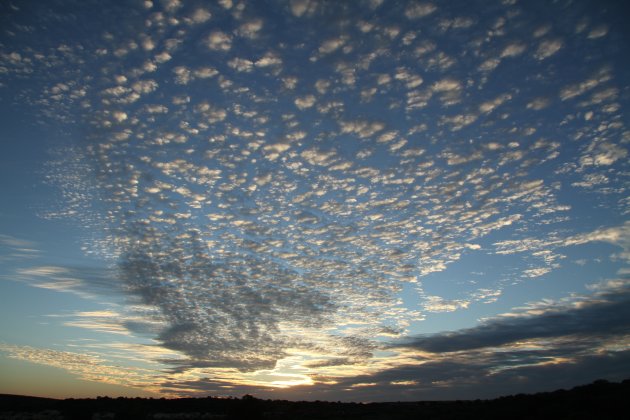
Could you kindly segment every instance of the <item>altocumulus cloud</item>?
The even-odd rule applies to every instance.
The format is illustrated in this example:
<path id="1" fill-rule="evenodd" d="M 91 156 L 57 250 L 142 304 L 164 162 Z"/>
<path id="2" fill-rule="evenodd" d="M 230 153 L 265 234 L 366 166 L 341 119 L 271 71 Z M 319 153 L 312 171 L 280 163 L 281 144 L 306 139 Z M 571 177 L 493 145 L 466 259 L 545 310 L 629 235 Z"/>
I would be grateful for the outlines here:
<path id="1" fill-rule="evenodd" d="M 583 21 L 558 5 L 548 6 L 563 24 L 534 25 L 537 6 L 533 2 L 462 3 L 368 1 L 343 3 L 296 0 L 280 2 L 270 15 L 267 3 L 222 1 L 203 6 L 182 2 L 145 2 L 132 13 L 124 6 L 102 8 L 107 31 L 88 31 L 82 40 L 54 4 L 28 20 L 15 11 L 15 50 L 0 53 L 1 84 L 16 102 L 24 100 L 67 133 L 83 130 L 88 134 L 47 166 L 48 180 L 59 188 L 66 205 L 42 213 L 46 217 L 69 217 L 90 233 L 83 249 L 106 259 L 109 268 L 101 271 L 48 264 L 21 265 L 13 278 L 36 286 L 90 296 L 121 291 L 128 306 L 115 321 L 94 313 L 69 322 L 78 327 L 151 335 L 167 352 L 168 386 L 181 392 L 218 391 L 229 384 L 251 392 L 237 375 L 272 369 L 292 357 L 302 357 L 294 364 L 310 369 L 311 391 L 333 396 L 344 390 L 372 400 L 383 390 L 444 395 L 456 383 L 464 387 L 501 382 L 556 369 L 601 366 L 604 375 L 612 360 L 624 361 L 628 313 L 627 288 L 596 292 L 592 298 L 529 308 L 488 320 L 472 329 L 409 338 L 384 346 L 385 341 L 420 330 L 426 312 L 470 311 L 513 295 L 513 272 L 475 275 L 475 286 L 464 290 L 449 276 L 438 276 L 470 255 L 517 260 L 518 282 L 543 281 L 566 265 L 559 249 L 602 242 L 622 246 L 627 254 L 627 229 L 612 229 L 627 212 L 627 131 L 623 116 L 623 90 L 613 64 L 591 61 L 595 57 L 613 57 L 615 46 L 608 43 L 620 30 L 593 19 Z M 611 219 L 607 228 L 584 218 L 583 205 L 596 202 L 601 198 Z M 30 260 L 28 246 L 1 235 L 0 245 L 13 248 L 21 261 Z M 71 19 L 90 21 L 95 3 L 85 1 Z M 35 43 L 20 18 L 41 29 Z M 436 290 L 458 289 L 457 296 L 436 296 Z M 62 42 L 46 30 L 52 26 L 68 39 Z M 290 373 L 303 381 L 304 372 Z"/>

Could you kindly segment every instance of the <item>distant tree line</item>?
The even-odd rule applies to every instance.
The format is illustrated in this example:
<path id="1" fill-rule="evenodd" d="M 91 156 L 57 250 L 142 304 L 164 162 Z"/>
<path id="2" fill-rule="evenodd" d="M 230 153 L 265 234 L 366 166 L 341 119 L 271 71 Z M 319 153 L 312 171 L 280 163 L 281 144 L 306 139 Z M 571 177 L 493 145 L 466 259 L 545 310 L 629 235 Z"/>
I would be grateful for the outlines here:
<path id="1" fill-rule="evenodd" d="M 244 419 L 295 420 L 326 419 L 330 420 L 343 419 L 389 420 L 418 419 L 426 420 L 439 419 L 625 419 L 630 410 L 630 379 L 617 383 L 599 380 L 591 384 L 570 389 L 528 395 L 521 394 L 502 397 L 491 400 L 428 401 L 412 402 L 370 403 L 313 402 L 259 399 L 250 395 L 239 398 L 182 398 L 174 399 L 120 398 L 98 397 L 94 399 L 71 399 L 61 400 L 0 394 L 0 420 L 25 420 L 48 419 L 60 420 L 107 419 L 117 420 L 128 419 L 222 419 L 229 420 Z"/>

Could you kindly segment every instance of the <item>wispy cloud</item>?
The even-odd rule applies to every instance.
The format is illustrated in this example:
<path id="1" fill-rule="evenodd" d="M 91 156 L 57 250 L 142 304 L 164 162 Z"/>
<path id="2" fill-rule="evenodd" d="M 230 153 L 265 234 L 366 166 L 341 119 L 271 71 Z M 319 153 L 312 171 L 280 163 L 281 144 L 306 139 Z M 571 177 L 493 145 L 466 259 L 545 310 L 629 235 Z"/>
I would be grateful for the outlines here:
<path id="1" fill-rule="evenodd" d="M 159 374 L 159 371 L 133 367 L 114 366 L 102 358 L 91 354 L 56 350 L 26 346 L 22 346 L 0 343 L 0 350 L 12 358 L 38 364 L 59 368 L 86 380 L 139 388 L 149 391 L 156 391 L 160 389 L 154 386 L 155 376 Z"/>

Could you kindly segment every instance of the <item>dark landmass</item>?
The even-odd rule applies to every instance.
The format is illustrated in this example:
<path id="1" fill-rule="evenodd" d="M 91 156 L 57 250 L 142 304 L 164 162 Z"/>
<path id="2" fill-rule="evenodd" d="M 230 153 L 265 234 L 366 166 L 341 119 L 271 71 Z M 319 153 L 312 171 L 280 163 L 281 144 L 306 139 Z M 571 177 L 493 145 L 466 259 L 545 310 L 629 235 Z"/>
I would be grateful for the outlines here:
<path id="1" fill-rule="evenodd" d="M 242 398 L 192 398 L 170 399 L 120 398 L 101 397 L 94 399 L 68 399 L 64 400 L 0 394 L 0 419 L 24 420 L 47 419 L 233 419 L 297 419 L 301 420 L 316 419 L 424 419 L 626 419 L 630 410 L 630 378 L 620 383 L 614 383 L 602 380 L 572 389 L 528 395 L 522 394 L 507 396 L 491 400 L 437 401 L 376 403 L 296 402 L 280 400 L 263 400 L 247 395 Z"/>

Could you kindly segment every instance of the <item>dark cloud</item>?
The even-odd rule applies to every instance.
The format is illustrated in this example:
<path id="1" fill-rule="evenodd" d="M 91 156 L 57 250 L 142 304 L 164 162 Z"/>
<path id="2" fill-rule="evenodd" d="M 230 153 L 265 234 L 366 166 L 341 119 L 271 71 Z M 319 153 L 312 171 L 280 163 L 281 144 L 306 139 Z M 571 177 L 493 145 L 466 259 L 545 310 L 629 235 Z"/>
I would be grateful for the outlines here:
<path id="1" fill-rule="evenodd" d="M 190 357 L 188 361 L 176 363 L 181 367 L 235 367 L 245 370 L 273 368 L 277 360 L 285 356 L 284 348 L 291 344 L 279 329 L 279 322 L 289 321 L 306 328 L 320 325 L 332 305 L 327 296 L 319 291 L 295 285 L 296 275 L 271 262 L 264 262 L 255 257 L 234 259 L 233 263 L 217 262 L 203 250 L 200 239 L 193 231 L 183 239 L 173 240 L 165 248 L 161 237 L 148 241 L 148 237 L 143 237 L 144 246 L 132 249 L 121 260 L 120 271 L 128 293 L 143 304 L 160 308 L 160 317 L 169 325 L 159 333 L 158 338 L 166 348 L 178 351 Z M 250 274 L 263 271 L 263 266 L 267 276 L 273 275 L 273 281 L 258 282 L 258 276 Z"/>
<path id="2" fill-rule="evenodd" d="M 263 398 L 284 398 L 296 400 L 389 401 L 406 401 L 492 398 L 504 395 L 565 389 L 599 379 L 618 381 L 626 379 L 630 370 L 630 350 L 597 355 L 584 356 L 570 363 L 557 363 L 541 364 L 545 356 L 532 354 L 526 356 L 519 352 L 511 352 L 487 354 L 472 353 L 465 357 L 431 362 L 420 365 L 405 365 L 370 375 L 360 375 L 331 384 L 321 383 L 305 386 L 296 386 L 289 389 L 258 387 L 249 385 L 229 384 L 208 379 L 165 383 L 165 389 L 182 394 L 195 395 L 203 394 L 240 396 L 248 393 Z M 537 365 L 516 365 L 514 359 L 519 357 L 522 363 L 537 362 Z M 498 366 L 512 365 L 509 369 L 497 370 Z"/>
<path id="3" fill-rule="evenodd" d="M 406 339 L 393 346 L 411 348 L 434 353 L 465 351 L 490 347 L 497 347 L 529 339 L 574 336 L 576 340 L 585 339 L 597 340 L 617 335 L 630 333 L 630 287 L 623 290 L 601 294 L 591 301 L 579 302 L 574 305 L 560 306 L 541 309 L 544 313 L 537 315 L 530 315 L 526 312 L 520 314 L 492 319 L 473 328 L 427 336 L 422 336 Z"/>
<path id="4" fill-rule="evenodd" d="M 324 376 L 313 376 L 314 385 L 293 387 L 289 389 L 274 389 L 232 384 L 226 388 L 225 383 L 207 379 L 196 381 L 168 383 L 167 388 L 194 395 L 200 392 L 208 392 L 223 395 L 238 395 L 249 393 L 262 397 L 301 399 L 384 401 L 400 400 L 493 398 L 501 395 L 552 390 L 571 387 L 599 379 L 618 381 L 626 379 L 630 373 L 630 350 L 626 347 L 630 333 L 628 312 L 630 288 L 622 286 L 598 293 L 589 300 L 576 298 L 574 302 L 547 308 L 533 306 L 527 311 L 505 318 L 497 318 L 479 327 L 451 333 L 419 338 L 395 345 L 400 348 L 406 348 L 408 355 L 417 359 L 417 363 L 409 363 L 370 374 L 363 374 L 346 378 L 331 378 Z M 315 368 L 349 365 L 353 364 L 352 358 L 340 357 L 324 361 L 313 361 L 308 367 Z M 456 337 L 448 346 L 448 337 Z M 414 349 L 423 350 L 414 356 Z"/>
<path id="5" fill-rule="evenodd" d="M 406 364 L 371 374 L 365 374 L 343 379 L 335 379 L 331 385 L 328 377 L 313 377 L 320 383 L 310 386 L 300 386 L 285 390 L 260 388 L 235 385 L 227 390 L 222 383 L 207 380 L 168 384 L 192 394 L 203 391 L 234 395 L 245 392 L 265 397 L 281 395 L 295 399 L 364 400 L 378 401 L 395 400 L 490 398 L 501 395 L 567 388 L 601 378 L 616 381 L 626 379 L 630 371 L 630 351 L 626 348 L 630 333 L 628 312 L 630 289 L 622 287 L 597 294 L 591 299 L 553 307 L 536 308 L 537 315 L 526 312 L 507 318 L 500 318 L 487 322 L 488 331 L 482 326 L 457 332 L 409 340 L 396 346 L 433 352 L 433 354 L 418 353 L 418 364 Z M 315 361 L 309 366 L 314 368 L 353 364 L 350 358 L 338 358 L 325 361 Z M 448 346 L 448 337 L 456 337 Z"/>

